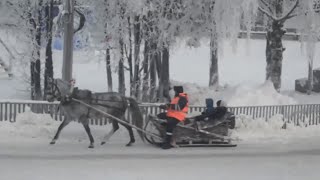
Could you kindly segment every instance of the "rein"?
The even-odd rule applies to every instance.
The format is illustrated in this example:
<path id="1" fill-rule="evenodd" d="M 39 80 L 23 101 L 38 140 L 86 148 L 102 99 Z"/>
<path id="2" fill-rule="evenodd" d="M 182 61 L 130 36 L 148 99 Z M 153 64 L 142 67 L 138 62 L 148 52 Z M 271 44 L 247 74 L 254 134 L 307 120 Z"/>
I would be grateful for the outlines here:
<path id="1" fill-rule="evenodd" d="M 90 103 L 91 105 L 102 106 L 103 107 L 115 109 L 121 110 L 124 108 L 114 107 L 109 105 L 98 103 Z M 79 101 L 79 99 L 73 98 L 72 97 L 72 101 L 74 99 Z M 120 102 L 122 101 L 117 101 Z"/>
<path id="2" fill-rule="evenodd" d="M 107 100 L 95 98 L 92 98 L 93 101 L 98 101 L 111 102 L 121 102 L 123 101 L 115 100 Z"/>

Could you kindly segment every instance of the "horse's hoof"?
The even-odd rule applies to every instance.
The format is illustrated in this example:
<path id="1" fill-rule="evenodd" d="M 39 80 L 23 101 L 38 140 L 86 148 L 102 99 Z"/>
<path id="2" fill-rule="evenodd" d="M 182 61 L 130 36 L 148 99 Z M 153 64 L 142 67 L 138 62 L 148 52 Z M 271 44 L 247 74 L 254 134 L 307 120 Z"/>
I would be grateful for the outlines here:
<path id="1" fill-rule="evenodd" d="M 50 144 L 53 145 L 56 143 L 55 141 L 51 141 Z"/>
<path id="2" fill-rule="evenodd" d="M 128 142 L 130 143 L 126 144 L 126 147 L 128 147 L 132 146 L 133 142 Z"/>
<path id="3" fill-rule="evenodd" d="M 101 146 L 102 145 L 106 144 L 106 142 L 101 142 Z"/>
<path id="4" fill-rule="evenodd" d="M 91 145 L 87 148 L 94 148 L 94 145 Z"/>

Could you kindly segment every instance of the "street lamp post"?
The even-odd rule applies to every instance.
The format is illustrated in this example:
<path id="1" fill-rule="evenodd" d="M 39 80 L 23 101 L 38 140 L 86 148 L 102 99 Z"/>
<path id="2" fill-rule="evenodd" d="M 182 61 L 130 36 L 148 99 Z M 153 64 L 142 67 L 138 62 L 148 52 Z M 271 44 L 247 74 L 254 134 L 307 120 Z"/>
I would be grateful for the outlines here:
<path id="1" fill-rule="evenodd" d="M 73 54 L 73 39 L 74 29 L 73 25 L 74 19 L 74 0 L 65 0 L 65 4 L 64 23 L 64 39 L 63 58 L 62 77 L 63 80 L 69 82 L 72 78 L 72 74 Z"/>

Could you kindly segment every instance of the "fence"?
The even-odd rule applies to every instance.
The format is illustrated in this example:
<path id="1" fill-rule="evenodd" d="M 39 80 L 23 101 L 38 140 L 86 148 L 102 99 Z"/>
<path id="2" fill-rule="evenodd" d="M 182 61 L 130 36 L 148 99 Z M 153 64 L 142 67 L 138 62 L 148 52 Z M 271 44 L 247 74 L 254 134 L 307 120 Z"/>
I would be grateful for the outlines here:
<path id="1" fill-rule="evenodd" d="M 297 126 L 301 123 L 312 125 L 316 125 L 320 124 L 320 104 L 307 104 L 303 105 L 289 105 L 267 106 L 253 106 L 231 107 L 228 109 L 236 115 L 245 115 L 249 116 L 254 119 L 261 118 L 265 119 L 267 121 L 275 115 L 279 114 L 283 115 L 283 120 L 294 122 Z M 17 115 L 24 112 L 28 109 L 30 109 L 34 112 L 42 114 L 50 114 L 54 120 L 62 121 L 64 117 L 62 112 L 58 109 L 59 105 L 58 103 L 51 103 L 43 101 L 7 102 L 0 102 L 0 121 L 5 121 L 16 122 Z M 161 112 L 160 108 L 155 104 L 139 104 L 145 118 L 149 114 L 157 114 Z M 95 125 L 105 125 L 109 123 L 109 121 L 106 117 L 102 119 L 90 119 L 90 124 Z M 199 106 L 190 106 L 190 113 L 198 112 L 202 112 L 205 107 Z"/>

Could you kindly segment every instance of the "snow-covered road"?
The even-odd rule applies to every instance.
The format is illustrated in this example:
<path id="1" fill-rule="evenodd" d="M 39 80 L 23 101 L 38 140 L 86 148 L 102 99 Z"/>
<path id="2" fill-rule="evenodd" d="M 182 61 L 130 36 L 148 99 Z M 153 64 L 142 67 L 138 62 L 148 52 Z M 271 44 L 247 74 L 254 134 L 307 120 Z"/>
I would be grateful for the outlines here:
<path id="1" fill-rule="evenodd" d="M 281 129 L 280 118 L 275 118 L 267 123 L 264 121 L 238 120 L 237 130 L 233 132 L 234 137 L 239 138 L 238 147 L 230 148 L 174 148 L 166 151 L 141 142 L 137 136 L 137 143 L 130 147 L 123 146 L 129 141 L 127 131 L 121 127 L 105 146 L 99 146 L 101 137 L 110 130 L 110 126 L 90 126 L 97 145 L 94 149 L 87 149 L 89 144 L 87 136 L 81 124 L 77 123 L 72 123 L 63 130 L 59 139 L 55 145 L 48 145 L 60 122 L 53 121 L 48 115 L 40 115 L 27 112 L 18 116 L 16 123 L 0 122 L 0 180 L 91 180 L 95 179 L 146 180 L 164 180 L 171 179 L 194 180 L 198 178 L 204 179 L 231 180 L 298 180 L 302 179 L 313 180 L 319 180 L 320 154 L 320 128 L 316 126 L 296 128 L 288 126 L 287 130 Z"/>
<path id="2" fill-rule="evenodd" d="M 158 179 L 180 179 L 189 180 L 198 178 L 207 179 L 228 179 L 232 180 L 237 179 L 260 179 L 277 179 L 281 180 L 286 179 L 303 179 L 314 180 L 319 179 L 318 169 L 320 166 L 320 140 L 315 139 L 307 141 L 292 142 L 285 144 L 240 144 L 235 148 L 181 148 L 165 151 L 139 142 L 134 146 L 129 148 L 125 147 L 123 142 L 111 142 L 104 146 L 98 146 L 94 149 L 86 149 L 87 141 L 78 142 L 63 140 L 54 146 L 50 146 L 46 140 L 33 139 L 18 143 L 17 141 L 7 142 L 9 141 L 0 142 L 1 146 L 0 151 L 0 178 L 6 180 L 41 180 L 74 179 L 78 180 L 93 179 L 135 179 L 139 180 Z"/>

